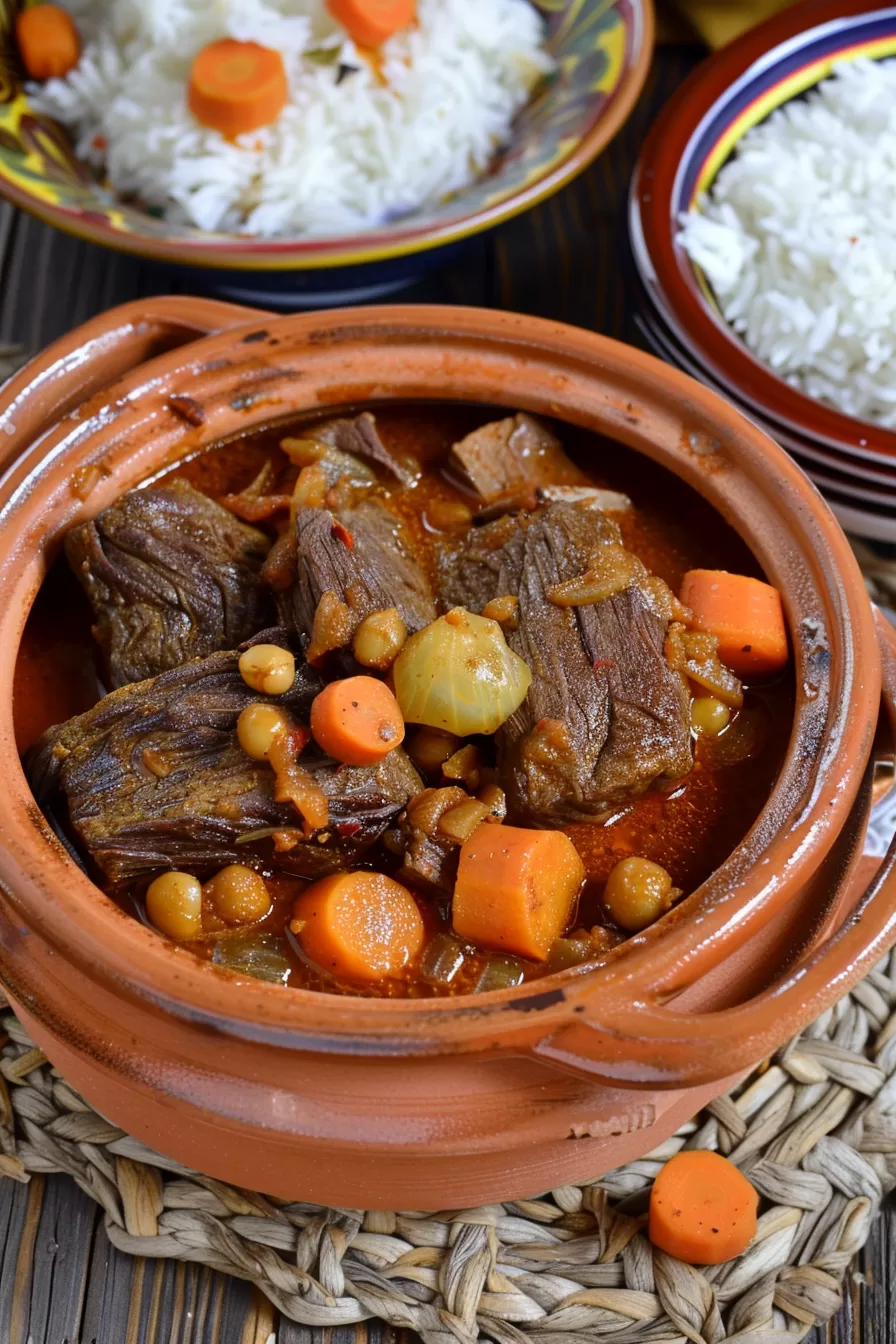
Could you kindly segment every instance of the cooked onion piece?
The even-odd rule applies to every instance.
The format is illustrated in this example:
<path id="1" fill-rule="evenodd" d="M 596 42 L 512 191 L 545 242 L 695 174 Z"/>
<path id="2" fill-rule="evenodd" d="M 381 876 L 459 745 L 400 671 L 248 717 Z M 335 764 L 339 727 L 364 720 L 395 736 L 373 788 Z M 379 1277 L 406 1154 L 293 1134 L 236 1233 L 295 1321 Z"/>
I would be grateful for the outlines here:
<path id="1" fill-rule="evenodd" d="M 549 601 L 558 606 L 577 606 L 594 604 L 613 596 L 637 582 L 650 579 L 644 564 L 623 546 L 611 543 L 599 547 L 591 557 L 589 568 L 585 574 L 557 584 L 547 590 L 546 595 Z"/>
<path id="2" fill-rule="evenodd" d="M 508 647 L 499 623 L 460 608 L 455 608 L 411 637 L 393 665 L 396 696 L 405 720 L 448 731 L 460 737 L 493 733 L 523 704 L 532 676 L 524 661 Z"/>

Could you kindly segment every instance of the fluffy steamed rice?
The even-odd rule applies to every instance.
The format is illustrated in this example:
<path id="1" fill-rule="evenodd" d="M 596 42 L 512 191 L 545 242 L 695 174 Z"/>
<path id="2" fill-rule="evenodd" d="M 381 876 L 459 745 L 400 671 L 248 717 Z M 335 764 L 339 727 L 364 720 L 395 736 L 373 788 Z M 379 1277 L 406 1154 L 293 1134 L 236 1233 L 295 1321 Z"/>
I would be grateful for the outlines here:
<path id="1" fill-rule="evenodd" d="M 64 0 L 85 41 L 80 63 L 67 77 L 28 88 L 33 107 L 61 121 L 73 133 L 77 154 L 103 171 L 114 191 L 165 211 L 166 217 L 207 230 L 264 235 L 340 234 L 380 224 L 436 201 L 470 183 L 486 166 L 540 77 L 552 68 L 540 15 L 529 0 L 418 0 L 418 22 L 380 48 L 382 81 L 330 17 L 322 0 Z M 185 102 L 191 61 L 203 46 L 226 36 L 259 42 L 282 53 L 292 99 L 275 124 L 231 142 L 195 121 Z M 358 68 L 337 82 L 340 64 Z"/>
<path id="2" fill-rule="evenodd" d="M 720 171 L 708 199 L 683 219 L 679 240 L 707 277 L 727 320 L 761 361 L 803 392 L 850 415 L 896 429 L 896 61 L 859 61 L 841 66 L 804 99 L 792 100 L 745 136 L 735 157 Z"/>

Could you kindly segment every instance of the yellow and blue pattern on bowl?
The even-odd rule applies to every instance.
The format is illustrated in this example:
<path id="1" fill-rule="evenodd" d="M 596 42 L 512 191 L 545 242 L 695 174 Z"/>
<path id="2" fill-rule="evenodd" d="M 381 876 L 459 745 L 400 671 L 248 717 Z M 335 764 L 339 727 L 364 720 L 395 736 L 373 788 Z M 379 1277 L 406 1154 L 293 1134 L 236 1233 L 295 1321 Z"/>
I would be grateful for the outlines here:
<path id="1" fill-rule="evenodd" d="M 67 136 L 56 124 L 30 110 L 13 38 L 17 0 L 0 0 L 0 193 L 54 225 L 107 246 L 193 266 L 280 271 L 354 266 L 400 257 L 449 244 L 513 216 L 558 189 L 601 150 L 625 119 L 645 79 L 652 37 L 651 0 L 531 0 L 544 15 L 557 68 L 517 118 L 511 143 L 499 154 L 484 179 L 434 207 L 356 236 L 263 239 L 213 233 L 155 218 L 134 204 L 119 200 L 74 156 Z"/>

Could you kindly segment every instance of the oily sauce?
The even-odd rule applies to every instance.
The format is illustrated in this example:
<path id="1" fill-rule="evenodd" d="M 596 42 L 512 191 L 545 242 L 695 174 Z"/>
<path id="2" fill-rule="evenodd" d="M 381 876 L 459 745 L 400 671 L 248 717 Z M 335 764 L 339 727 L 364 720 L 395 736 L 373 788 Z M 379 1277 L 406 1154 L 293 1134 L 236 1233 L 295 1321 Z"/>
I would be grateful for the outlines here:
<path id="1" fill-rule="evenodd" d="M 585 864 L 587 879 L 572 928 L 609 924 L 599 898 L 613 864 L 632 854 L 660 862 L 683 892 L 690 893 L 718 867 L 749 830 L 770 793 L 784 757 L 793 715 L 793 679 L 790 670 L 773 682 L 746 688 L 745 705 L 719 739 L 697 741 L 693 771 L 664 792 L 654 791 L 622 807 L 602 823 L 575 823 L 565 828 Z M 762 576 L 750 552 L 719 515 L 689 487 L 660 466 L 607 439 L 562 425 L 556 427 L 566 450 L 597 486 L 620 490 L 632 497 L 633 510 L 619 516 L 625 545 L 677 593 L 685 571 L 699 566 Z M 15 672 L 15 722 L 18 746 L 23 751 L 44 729 L 90 707 L 104 692 L 88 602 L 61 557 L 50 571 L 27 622 Z M 414 487 L 387 489 L 388 501 L 432 579 L 436 573 L 438 548 L 462 537 L 467 527 L 460 505 L 475 506 L 442 472 L 452 442 L 501 413 L 491 408 L 443 404 L 376 408 L 377 427 L 383 441 L 395 454 L 417 458 L 422 470 Z M 307 961 L 287 927 L 293 902 L 305 884 L 301 879 L 270 871 L 265 873 L 274 904 L 263 924 L 190 945 L 200 956 L 292 985 L 335 992 L 393 997 L 466 993 L 481 986 L 495 958 L 471 950 L 450 985 L 434 986 L 415 974 L 369 986 L 338 983 Z M 290 493 L 299 471 L 279 449 L 280 438 L 310 431 L 307 418 L 230 440 L 187 460 L 155 479 L 183 478 L 214 499 L 246 489 L 269 461 L 276 469 L 275 493 Z M 427 896 L 416 895 L 430 936 L 450 928 L 450 908 Z M 379 846 L 365 856 L 361 865 L 393 873 L 399 861 Z M 137 888 L 118 898 L 143 919 L 142 889 Z M 284 513 L 261 525 L 274 538 L 288 523 Z M 523 962 L 526 978 L 543 975 L 546 968 Z"/>

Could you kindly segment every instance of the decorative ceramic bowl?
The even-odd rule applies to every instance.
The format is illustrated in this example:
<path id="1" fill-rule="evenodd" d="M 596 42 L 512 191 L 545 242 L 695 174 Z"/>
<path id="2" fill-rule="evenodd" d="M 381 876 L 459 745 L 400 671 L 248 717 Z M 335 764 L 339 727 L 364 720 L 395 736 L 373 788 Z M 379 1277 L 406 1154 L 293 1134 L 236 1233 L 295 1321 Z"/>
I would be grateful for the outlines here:
<path id="1" fill-rule="evenodd" d="M 882 455 L 872 459 L 847 458 L 843 453 L 821 441 L 774 422 L 740 399 L 733 390 L 695 359 L 692 348 L 679 341 L 672 330 L 664 324 L 639 283 L 636 275 L 631 277 L 631 291 L 637 310 L 635 320 L 649 348 L 661 358 L 725 397 L 786 450 L 822 493 L 843 527 L 858 537 L 896 544 L 896 460 Z"/>
<path id="2" fill-rule="evenodd" d="M 217 271 L 214 287 L 246 301 L 332 303 L 358 301 L 402 287 L 445 259 L 446 249 L 525 210 L 560 189 L 605 147 L 629 115 L 646 77 L 653 45 L 653 0 L 531 0 L 544 15 L 557 70 L 517 118 L 510 144 L 499 153 L 485 177 L 447 200 L 394 223 L 350 236 L 263 239 L 231 234 L 216 234 L 154 218 L 135 204 L 119 200 L 74 155 L 66 133 L 48 119 L 33 114 L 22 86 L 12 29 L 19 0 L 0 0 L 0 193 L 50 223 L 96 243 L 165 262 Z"/>
<path id="3" fill-rule="evenodd" d="M 896 667 L 890 626 L 875 619 L 849 544 L 821 499 L 786 455 L 722 399 L 646 354 L 588 332 L 502 312 L 407 306 L 276 318 L 207 301 L 149 300 L 109 312 L 57 343 L 9 382 L 0 399 L 0 807 L 0 975 L 29 1031 L 73 1085 L 112 1120 L 173 1158 L 251 1188 L 342 1207 L 439 1209 L 514 1198 L 598 1174 L 643 1154 L 857 982 L 896 937 L 896 846 L 885 861 L 863 858 L 881 694 L 896 709 Z M 14 671 L 25 618 L 64 532 L 163 467 L 216 441 L 294 413 L 417 399 L 518 407 L 594 431 L 672 471 L 732 523 L 784 598 L 794 655 L 795 711 L 788 751 L 769 799 L 750 832 L 712 876 L 649 930 L 611 951 L 600 967 L 478 997 L 403 1000 L 338 997 L 246 979 L 173 946 L 117 906 L 80 869 L 36 807 L 13 743 Z M 202 409 L 202 424 L 185 426 L 169 399 L 187 391 Z"/>
<path id="4" fill-rule="evenodd" d="M 738 396 L 736 391 L 712 370 L 700 364 L 691 345 L 683 343 L 663 321 L 635 273 L 630 278 L 630 294 L 636 309 L 635 321 L 650 349 L 661 358 L 725 397 L 786 450 L 822 493 L 843 527 L 858 537 L 896 544 L 896 459 L 883 454 L 861 458 L 848 456 L 841 450 L 773 421 Z"/>
<path id="5" fill-rule="evenodd" d="M 896 433 L 847 416 L 798 391 L 756 359 L 724 319 L 705 278 L 676 241 L 680 218 L 707 192 L 744 133 L 785 102 L 806 91 L 827 76 L 836 62 L 896 55 L 896 8 L 874 8 L 865 0 L 806 0 L 747 33 L 698 67 L 668 104 L 645 144 L 632 181 L 630 200 L 630 239 L 635 265 L 654 314 L 711 380 L 770 428 L 834 451 L 844 459 L 876 465 L 896 463 Z"/>

